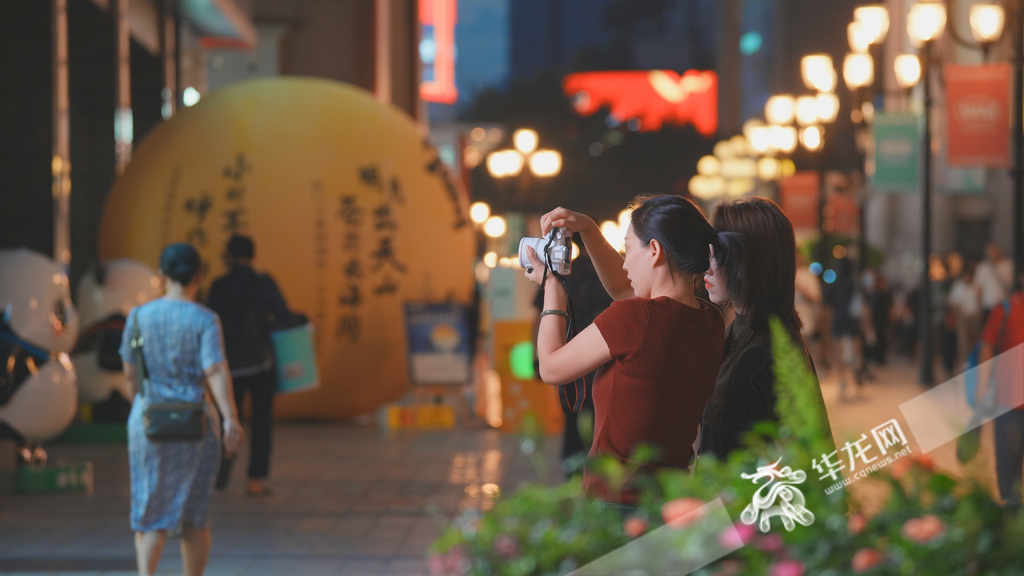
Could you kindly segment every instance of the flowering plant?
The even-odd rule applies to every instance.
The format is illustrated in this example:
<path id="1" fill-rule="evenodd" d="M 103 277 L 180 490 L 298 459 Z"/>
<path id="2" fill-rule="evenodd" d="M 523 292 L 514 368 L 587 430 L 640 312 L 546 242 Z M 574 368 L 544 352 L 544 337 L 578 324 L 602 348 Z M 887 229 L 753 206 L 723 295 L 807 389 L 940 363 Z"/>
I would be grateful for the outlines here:
<path id="1" fill-rule="evenodd" d="M 1024 517 L 1015 509 L 1000 506 L 980 483 L 969 479 L 960 481 L 936 471 L 928 457 L 905 457 L 869 477 L 885 485 L 889 493 L 885 507 L 870 517 L 858 511 L 842 489 L 826 493 L 817 473 L 795 487 L 809 516 L 797 523 L 768 519 L 769 531 L 749 519 L 751 503 L 766 484 L 753 484 L 782 461 L 789 470 L 810 470 L 816 456 L 834 450 L 825 412 L 814 389 L 818 383 L 779 322 L 772 320 L 772 342 L 775 365 L 778 422 L 759 423 L 747 437 L 748 449 L 733 452 L 725 462 L 702 456 L 691 475 L 678 470 L 633 478 L 638 462 L 650 461 L 654 453 L 650 448 L 639 448 L 628 466 L 608 457 L 589 462 L 589 469 L 603 476 L 610 487 L 618 490 L 629 479 L 640 495 L 636 510 L 613 509 L 586 497 L 578 477 L 554 488 L 529 484 L 510 494 L 500 496 L 491 511 L 470 511 L 451 522 L 429 552 L 431 573 L 438 575 L 488 575 L 517 576 L 588 573 L 587 565 L 620 550 L 628 553 L 637 541 L 655 542 L 632 560 L 662 572 L 674 558 L 714 550 L 724 551 L 695 566 L 697 574 L 712 576 L 748 574 L 779 576 L 875 574 L 1024 574 Z M 712 502 L 720 502 L 734 523 L 712 535 L 697 530 Z M 781 505 L 793 505 L 791 495 Z"/>

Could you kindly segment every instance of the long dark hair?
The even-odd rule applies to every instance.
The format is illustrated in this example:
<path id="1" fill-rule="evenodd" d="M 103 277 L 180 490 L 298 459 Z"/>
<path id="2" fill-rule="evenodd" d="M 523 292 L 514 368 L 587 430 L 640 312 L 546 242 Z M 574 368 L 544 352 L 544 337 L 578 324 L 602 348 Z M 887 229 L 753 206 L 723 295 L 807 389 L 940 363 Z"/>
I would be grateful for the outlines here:
<path id="1" fill-rule="evenodd" d="M 763 197 L 752 197 L 743 200 L 727 201 L 718 205 L 713 216 L 714 226 L 719 233 L 734 233 L 735 235 L 716 249 L 715 258 L 719 268 L 724 274 L 730 299 L 741 307 L 745 315 L 750 317 L 752 329 L 762 333 L 768 330 L 768 317 L 777 315 L 790 332 L 798 335 L 802 324 L 794 307 L 796 262 L 795 235 L 791 222 L 776 203 Z"/>
<path id="2" fill-rule="evenodd" d="M 715 230 L 707 220 L 700 208 L 691 200 L 675 195 L 639 197 L 632 203 L 631 221 L 635 234 L 643 244 L 647 244 L 652 240 L 657 240 L 669 256 L 670 272 L 683 271 L 697 275 L 702 274 L 708 269 L 710 254 L 710 246 L 717 246 L 718 242 Z"/>

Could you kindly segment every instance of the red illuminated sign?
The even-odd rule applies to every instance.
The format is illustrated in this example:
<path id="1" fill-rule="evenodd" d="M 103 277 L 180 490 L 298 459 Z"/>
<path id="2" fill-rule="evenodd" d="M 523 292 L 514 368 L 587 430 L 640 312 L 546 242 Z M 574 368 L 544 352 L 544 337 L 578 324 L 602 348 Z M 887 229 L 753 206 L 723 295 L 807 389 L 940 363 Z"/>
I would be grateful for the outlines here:
<path id="1" fill-rule="evenodd" d="M 435 53 L 433 63 L 433 81 L 423 81 L 420 86 L 420 97 L 426 101 L 447 104 L 454 104 L 458 98 L 458 92 L 455 83 L 455 37 L 454 32 L 457 19 L 457 0 L 419 0 L 419 18 L 421 26 L 432 26 Z"/>
<path id="2" fill-rule="evenodd" d="M 672 71 L 655 70 L 651 71 L 628 71 L 590 72 L 571 74 L 564 79 L 563 88 L 566 95 L 574 99 L 574 104 L 578 113 L 588 116 L 606 106 L 614 116 L 623 121 L 635 118 L 640 122 L 639 131 L 657 131 L 665 124 L 680 126 L 691 124 L 703 135 L 711 136 L 716 133 L 718 125 L 717 92 L 718 86 L 717 74 L 709 71 L 687 71 L 682 76 Z"/>

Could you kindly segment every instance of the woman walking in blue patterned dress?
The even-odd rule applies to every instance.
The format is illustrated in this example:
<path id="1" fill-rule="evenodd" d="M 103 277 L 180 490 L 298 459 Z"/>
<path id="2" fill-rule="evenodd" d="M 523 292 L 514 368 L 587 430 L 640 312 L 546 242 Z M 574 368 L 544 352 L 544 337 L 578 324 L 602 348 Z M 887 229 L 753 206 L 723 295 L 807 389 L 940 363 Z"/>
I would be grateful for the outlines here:
<path id="1" fill-rule="evenodd" d="M 143 340 L 142 352 L 148 380 L 148 389 L 136 394 L 128 425 L 131 486 L 131 526 L 134 531 L 139 574 L 147 576 L 155 573 L 168 532 L 180 533 L 183 569 L 186 576 L 198 576 L 203 573 L 209 556 L 211 538 L 207 515 L 211 492 L 220 457 L 221 429 L 225 449 L 233 453 L 240 445 L 242 434 L 224 353 L 221 327 L 217 314 L 194 302 L 201 283 L 201 258 L 191 245 L 178 243 L 166 247 L 160 259 L 160 275 L 166 286 L 165 296 L 132 310 L 127 320 L 120 352 L 130 389 L 139 392 L 139 370 L 130 344 L 135 323 Z M 147 405 L 158 402 L 192 402 L 206 405 L 205 431 L 200 441 L 153 442 L 146 435 L 144 418 Z M 223 424 L 212 401 L 224 416 Z"/>

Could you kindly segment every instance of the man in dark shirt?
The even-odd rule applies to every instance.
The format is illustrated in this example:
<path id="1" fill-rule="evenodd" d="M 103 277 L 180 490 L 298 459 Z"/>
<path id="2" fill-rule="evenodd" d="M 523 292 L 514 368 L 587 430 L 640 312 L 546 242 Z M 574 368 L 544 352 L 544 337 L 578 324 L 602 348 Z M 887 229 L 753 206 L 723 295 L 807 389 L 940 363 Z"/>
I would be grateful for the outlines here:
<path id="1" fill-rule="evenodd" d="M 221 319 L 228 362 L 233 380 L 235 400 L 241 406 L 245 392 L 251 396 L 251 439 L 247 494 L 260 497 L 271 493 L 264 483 L 268 475 L 271 446 L 272 407 L 277 385 L 271 331 L 300 325 L 306 322 L 306 317 L 291 312 L 275 282 L 269 275 L 256 272 L 252 267 L 255 243 L 248 237 L 234 234 L 228 242 L 225 257 L 229 272 L 212 283 L 207 304 Z M 228 482 L 232 460 L 223 460 L 217 480 L 217 488 L 224 488 Z"/>

